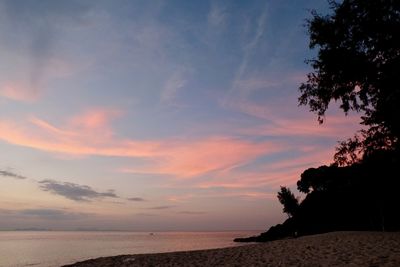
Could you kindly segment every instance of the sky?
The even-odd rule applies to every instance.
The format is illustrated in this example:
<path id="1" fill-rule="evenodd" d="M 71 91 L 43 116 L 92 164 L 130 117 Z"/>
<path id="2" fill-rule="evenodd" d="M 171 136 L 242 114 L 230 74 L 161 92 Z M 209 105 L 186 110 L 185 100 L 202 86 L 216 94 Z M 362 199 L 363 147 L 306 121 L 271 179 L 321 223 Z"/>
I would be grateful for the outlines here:
<path id="1" fill-rule="evenodd" d="M 288 186 L 301 197 L 296 190 L 296 182 L 305 169 L 331 163 L 337 142 L 349 138 L 360 127 L 358 114 L 344 115 L 333 102 L 324 124 L 319 125 L 317 117 L 304 106 L 298 106 L 299 87 L 311 70 L 304 60 L 317 55 L 307 47 L 309 41 L 305 24 L 312 8 L 324 14 L 328 12 L 327 3 L 319 0 L 209 1 L 172 0 L 168 1 L 104 0 L 95 1 L 1 0 L 0 5 L 0 151 L 0 230 L 31 228 L 62 230 L 90 229 L 109 230 L 162 231 L 264 230 L 286 218 L 276 197 L 281 185 Z"/>

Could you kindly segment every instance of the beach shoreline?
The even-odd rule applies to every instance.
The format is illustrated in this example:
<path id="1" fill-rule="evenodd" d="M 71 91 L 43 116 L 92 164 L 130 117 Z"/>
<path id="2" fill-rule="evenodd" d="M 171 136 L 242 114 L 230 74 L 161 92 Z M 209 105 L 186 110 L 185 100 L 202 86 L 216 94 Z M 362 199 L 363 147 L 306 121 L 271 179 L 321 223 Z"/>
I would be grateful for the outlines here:
<path id="1" fill-rule="evenodd" d="M 76 267 L 143 266 L 400 266 L 400 232 L 333 232 L 323 234 L 306 236 L 290 239 L 271 241 L 266 243 L 248 244 L 241 246 L 204 250 L 175 252 L 151 254 L 136 254 L 97 258 L 75 263 L 63 267 Z"/>

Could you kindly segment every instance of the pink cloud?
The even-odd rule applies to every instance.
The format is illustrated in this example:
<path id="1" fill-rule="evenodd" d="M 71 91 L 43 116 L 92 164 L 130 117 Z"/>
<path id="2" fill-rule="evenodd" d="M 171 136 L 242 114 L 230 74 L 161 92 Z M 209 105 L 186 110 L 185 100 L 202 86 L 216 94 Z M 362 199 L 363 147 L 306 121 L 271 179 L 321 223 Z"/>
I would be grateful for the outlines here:
<path id="1" fill-rule="evenodd" d="M 118 113 L 113 110 L 106 110 L 96 109 L 88 111 L 81 115 L 68 120 L 63 128 L 57 127 L 43 120 L 34 117 L 30 118 L 28 124 L 23 125 L 7 120 L 0 120 L 0 139 L 12 144 L 34 148 L 39 150 L 76 155 L 93 155 L 110 156 L 133 157 L 148 157 L 153 156 L 157 153 L 155 149 L 161 145 L 157 142 L 141 142 L 125 139 L 119 139 L 114 136 L 109 125 L 109 120 Z"/>
<path id="2" fill-rule="evenodd" d="M 5 84 L 0 84 L 0 95 L 7 98 L 14 100 L 26 102 L 32 102 L 38 99 L 39 95 L 39 90 L 35 88 L 31 88 L 21 83 L 3 83 Z"/>
<path id="3" fill-rule="evenodd" d="M 162 155 L 162 160 L 156 162 L 145 168 L 125 169 L 121 169 L 122 172 L 161 174 L 167 174 L 182 178 L 195 176 L 211 172 L 219 171 L 220 172 L 238 165 L 246 163 L 260 156 L 278 151 L 279 147 L 268 142 L 255 143 L 243 140 L 225 137 L 211 137 L 200 140 L 180 141 L 173 141 L 167 142 L 160 152 Z"/>
<path id="4" fill-rule="evenodd" d="M 40 99 L 45 91 L 46 91 L 48 82 L 54 79 L 64 78 L 70 76 L 77 71 L 83 69 L 85 65 L 80 62 L 72 64 L 69 61 L 54 57 L 46 59 L 46 64 L 39 66 L 40 70 L 34 68 L 30 71 L 25 68 L 24 65 L 20 66 L 18 73 L 3 73 L 3 77 L 7 77 L 0 80 L 0 96 L 17 101 L 28 102 L 34 102 Z M 23 62 L 26 59 L 20 59 L 19 61 Z"/>
<path id="5" fill-rule="evenodd" d="M 70 120 L 70 124 L 73 126 L 77 127 L 81 127 L 87 129 L 95 129 L 104 128 L 109 126 L 110 121 L 121 114 L 121 111 L 112 109 L 92 109 L 94 110 L 89 110 L 78 116 L 74 117 Z"/>
<path id="6" fill-rule="evenodd" d="M 338 140 L 352 136 L 360 127 L 359 123 L 361 119 L 357 116 L 349 116 L 345 118 L 343 116 L 338 115 L 334 116 L 329 116 L 321 126 L 316 120 L 304 118 L 299 118 L 290 120 L 286 119 L 278 119 L 270 123 L 267 123 L 247 129 L 240 129 L 237 131 L 243 134 L 262 136 L 296 136 L 319 137 L 330 137 L 335 138 Z"/>
<path id="7" fill-rule="evenodd" d="M 256 173 L 231 173 L 232 178 L 222 177 L 218 177 L 210 181 L 201 182 L 193 187 L 206 189 L 213 188 L 222 188 L 234 190 L 244 189 L 259 188 L 277 188 L 281 185 L 290 185 L 295 183 L 298 179 L 299 175 L 302 172 L 299 170 L 289 170 L 291 171 L 268 172 L 262 173 L 261 171 Z"/>
<path id="8" fill-rule="evenodd" d="M 232 190 L 248 189 L 253 188 L 268 188 L 278 190 L 281 185 L 294 186 L 299 179 L 302 172 L 308 168 L 315 167 L 322 165 L 329 165 L 332 161 L 332 151 L 328 148 L 323 149 L 319 147 L 315 147 L 314 149 L 307 148 L 308 152 L 306 152 L 300 157 L 293 159 L 280 161 L 272 163 L 267 163 L 260 167 L 254 168 L 250 171 L 235 170 L 225 173 L 219 173 L 215 178 L 201 181 L 192 186 L 205 189 L 210 188 L 224 188 Z"/>
<path id="9" fill-rule="evenodd" d="M 271 88 L 277 87 L 288 86 L 292 87 L 304 81 L 305 73 L 288 73 L 283 76 L 279 74 L 276 77 L 266 74 L 267 78 L 254 76 L 247 79 L 235 80 L 236 87 L 229 92 L 221 101 L 221 105 L 225 108 L 231 109 L 255 118 L 260 120 L 260 124 L 244 129 L 235 129 L 237 133 L 255 136 L 284 136 L 331 137 L 339 140 L 352 136 L 354 132 L 361 128 L 360 121 L 360 114 L 351 114 L 348 116 L 344 116 L 343 111 L 339 109 L 339 103 L 332 102 L 326 116 L 325 121 L 322 125 L 318 124 L 316 115 L 307 111 L 307 107 L 299 108 L 296 94 L 291 94 L 284 97 L 270 99 L 266 99 L 261 103 L 253 98 L 260 90 L 267 91 Z"/>
<path id="10" fill-rule="evenodd" d="M 124 168 L 120 171 L 138 173 L 163 174 L 181 178 L 188 178 L 211 172 L 220 172 L 248 162 L 262 155 L 275 152 L 281 149 L 278 145 L 267 142 L 253 142 L 235 138 L 222 136 L 193 139 L 171 139 L 144 141 L 120 138 L 113 133 L 110 122 L 114 118 L 119 115 L 119 111 L 104 109 L 93 109 L 66 121 L 63 127 L 57 127 L 46 121 L 36 118 L 30 118 L 29 123 L 24 125 L 6 120 L 0 120 L 0 139 L 9 143 L 45 151 L 76 155 L 90 155 L 146 158 L 147 165 L 134 168 Z"/>
<path id="11" fill-rule="evenodd" d="M 180 195 L 170 196 L 166 198 L 167 201 L 176 202 L 187 202 L 193 199 L 198 198 L 196 199 L 203 198 L 230 198 L 234 197 L 235 199 L 237 198 L 250 199 L 276 199 L 276 192 L 266 192 L 246 190 L 241 190 L 243 191 L 221 192 L 215 193 L 209 192 L 205 192 L 194 194 L 187 195 L 187 194 Z"/>
<path id="12" fill-rule="evenodd" d="M 310 138 L 321 137 L 325 137 L 334 138 L 338 140 L 346 139 L 352 136 L 358 130 L 362 128 L 360 114 L 350 114 L 346 117 L 341 110 L 338 110 L 337 105 L 333 104 L 326 117 L 323 124 L 318 123 L 316 115 L 300 109 L 290 108 L 290 106 L 295 106 L 296 102 L 291 103 L 290 99 L 280 100 L 267 104 L 261 104 L 248 100 L 244 94 L 233 101 L 229 102 L 229 107 L 240 112 L 261 120 L 258 124 L 247 128 L 238 128 L 234 126 L 232 130 L 236 133 L 253 136 L 280 136 L 284 137 L 293 136 L 312 137 Z"/>
<path id="13" fill-rule="evenodd" d="M 111 125 L 111 121 L 121 115 L 122 111 L 115 109 L 111 109 L 98 108 L 94 109 L 88 110 L 83 113 L 71 118 L 67 122 L 68 127 L 77 131 L 91 135 L 95 134 L 97 136 L 101 135 L 101 138 L 112 137 L 113 131 Z"/>

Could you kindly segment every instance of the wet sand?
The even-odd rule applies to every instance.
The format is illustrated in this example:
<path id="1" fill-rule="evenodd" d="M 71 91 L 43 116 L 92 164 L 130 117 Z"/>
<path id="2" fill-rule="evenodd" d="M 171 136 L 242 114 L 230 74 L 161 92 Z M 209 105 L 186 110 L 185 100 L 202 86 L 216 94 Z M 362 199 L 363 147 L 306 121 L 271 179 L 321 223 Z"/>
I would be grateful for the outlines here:
<path id="1" fill-rule="evenodd" d="M 334 232 L 324 234 L 300 237 L 295 239 L 288 239 L 256 244 L 252 244 L 236 247 L 196 251 L 150 254 L 126 255 L 93 259 L 73 264 L 68 266 L 80 267 L 137 266 L 371 266 L 400 266 L 400 232 Z"/>

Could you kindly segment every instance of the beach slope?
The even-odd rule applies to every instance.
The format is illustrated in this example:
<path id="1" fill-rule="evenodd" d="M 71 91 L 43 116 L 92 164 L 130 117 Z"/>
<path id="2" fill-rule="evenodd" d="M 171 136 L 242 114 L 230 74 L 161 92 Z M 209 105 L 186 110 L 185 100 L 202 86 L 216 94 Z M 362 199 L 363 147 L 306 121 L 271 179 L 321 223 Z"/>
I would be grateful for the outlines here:
<path id="1" fill-rule="evenodd" d="M 400 232 L 334 232 L 324 234 L 300 237 L 295 239 L 288 239 L 228 248 L 194 251 L 153 254 L 124 255 L 94 259 L 76 263 L 68 266 L 80 267 L 137 266 L 400 266 Z"/>

